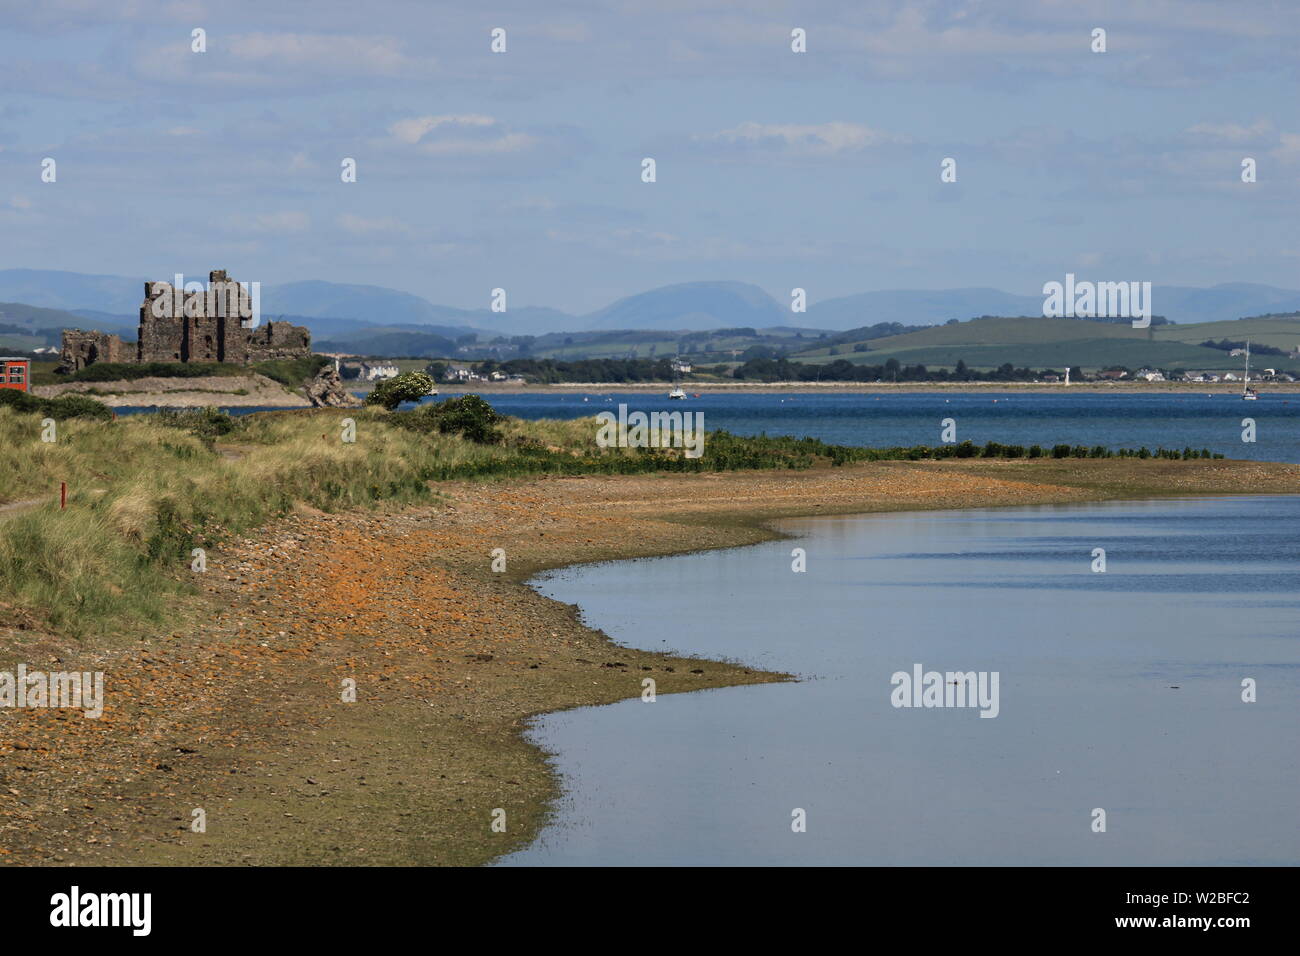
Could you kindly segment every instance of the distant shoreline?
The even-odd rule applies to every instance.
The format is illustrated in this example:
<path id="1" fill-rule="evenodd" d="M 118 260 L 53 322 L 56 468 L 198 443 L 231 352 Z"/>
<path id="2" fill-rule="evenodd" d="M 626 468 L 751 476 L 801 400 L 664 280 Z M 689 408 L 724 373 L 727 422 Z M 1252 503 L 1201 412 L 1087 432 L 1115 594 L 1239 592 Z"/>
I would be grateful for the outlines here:
<path id="1" fill-rule="evenodd" d="M 918 392 L 953 392 L 982 391 L 991 392 L 1136 394 L 1157 393 L 1212 394 L 1241 395 L 1241 383 L 1205 383 L 1089 382 L 1072 384 L 987 382 L 942 382 L 878 383 L 843 382 L 708 383 L 685 381 L 680 385 L 688 394 L 721 393 L 762 394 L 776 392 L 803 394 L 843 393 L 882 394 Z M 457 383 L 439 384 L 438 391 L 449 394 L 513 394 L 555 391 L 600 393 L 657 391 L 674 388 L 671 382 L 637 383 L 566 383 L 519 385 L 509 386 L 491 383 Z M 1265 396 L 1271 393 L 1300 393 L 1300 382 L 1292 383 L 1256 383 L 1257 390 Z"/>
<path id="2" fill-rule="evenodd" d="M 86 395 L 114 408 L 200 408 L 204 407 L 289 409 L 311 407 L 307 399 L 258 374 L 243 377 L 149 378 L 130 381 L 78 382 L 32 387 L 32 394 L 49 398 L 68 393 Z M 680 383 L 689 398 L 706 394 L 863 394 L 952 393 L 971 392 L 1036 394 L 1041 393 L 1134 394 L 1241 395 L 1241 383 L 1084 383 L 1072 384 L 981 382 L 910 383 L 808 382 L 743 383 L 689 382 Z M 563 394 L 666 393 L 675 383 L 566 383 L 511 385 L 486 382 L 468 383 L 441 383 L 432 397 L 462 395 Z M 1258 384 L 1257 389 L 1265 399 L 1270 393 L 1300 393 L 1300 382 Z M 373 389 L 374 383 L 344 383 L 345 391 L 363 396 Z"/>

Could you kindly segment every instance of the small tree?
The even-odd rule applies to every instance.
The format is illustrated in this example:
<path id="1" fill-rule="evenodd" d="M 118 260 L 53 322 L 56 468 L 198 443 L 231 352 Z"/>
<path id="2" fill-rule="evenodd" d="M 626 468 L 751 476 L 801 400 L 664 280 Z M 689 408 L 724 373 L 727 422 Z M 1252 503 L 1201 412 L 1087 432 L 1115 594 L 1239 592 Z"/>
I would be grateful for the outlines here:
<path id="1" fill-rule="evenodd" d="M 501 441 L 502 435 L 494 426 L 505 421 L 505 417 L 496 412 L 489 403 L 477 395 L 468 394 L 393 415 L 392 423 L 422 433 L 438 432 L 444 434 L 456 434 L 479 444 L 494 444 Z"/>
<path id="2" fill-rule="evenodd" d="M 390 411 L 396 409 L 403 401 L 416 401 L 430 394 L 434 389 L 434 382 L 428 374 L 422 371 L 411 371 L 380 382 L 366 397 L 366 404 L 379 405 Z"/>
<path id="3" fill-rule="evenodd" d="M 452 398 L 430 407 L 436 418 L 438 430 L 445 434 L 458 434 L 472 441 L 482 444 L 492 444 L 500 441 L 501 435 L 493 426 L 505 420 L 495 409 L 478 395 L 468 394 L 456 398 Z"/>

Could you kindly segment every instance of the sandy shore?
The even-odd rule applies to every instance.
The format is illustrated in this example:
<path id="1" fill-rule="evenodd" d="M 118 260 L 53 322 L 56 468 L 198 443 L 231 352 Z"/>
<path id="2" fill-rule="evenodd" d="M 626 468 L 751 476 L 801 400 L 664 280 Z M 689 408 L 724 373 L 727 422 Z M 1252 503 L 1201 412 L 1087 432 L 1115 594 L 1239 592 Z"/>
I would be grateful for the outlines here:
<path id="1" fill-rule="evenodd" d="M 50 398 L 69 393 L 87 394 L 111 407 L 164 407 L 168 408 L 241 407 L 290 408 L 311 407 L 307 399 L 256 373 L 248 376 L 185 378 L 146 378 L 132 381 L 82 382 L 32 387 L 33 395 Z M 1174 394 L 1239 396 L 1241 384 L 1121 383 L 1035 384 L 1019 383 L 851 383 L 845 382 L 707 383 L 683 382 L 687 395 L 720 393 L 743 394 L 892 394 L 939 392 L 998 393 Z M 554 392 L 558 394 L 667 393 L 673 383 L 573 383 L 510 385 L 488 383 L 438 384 L 438 394 L 444 397 L 473 393 L 482 395 Z M 1300 383 L 1269 383 L 1257 386 L 1264 394 L 1300 394 Z M 344 382 L 348 392 L 364 395 L 373 389 L 373 383 Z"/>
<path id="2" fill-rule="evenodd" d="M 32 387 L 32 393 L 44 398 L 53 398 L 63 394 L 86 394 L 111 407 L 154 406 L 173 408 L 234 407 L 309 408 L 311 403 L 301 395 L 289 391 L 276 381 L 259 374 L 250 374 L 245 376 L 211 376 L 187 378 L 146 377 L 141 379 L 98 382 L 89 381 Z"/>
<path id="3" fill-rule="evenodd" d="M 438 485 L 438 503 L 401 513 L 297 514 L 209 556 L 209 570 L 169 631 L 126 643 L 76 642 L 31 630 L 6 629 L 7 661 L 54 669 L 103 670 L 107 705 L 99 721 L 63 710 L 0 710 L 0 861 L 15 864 L 476 864 L 528 843 L 559 792 L 542 754 L 520 737 L 529 715 L 638 696 L 648 675 L 660 694 L 786 678 L 743 666 L 619 648 L 578 621 L 573 608 L 543 598 L 521 582 L 541 569 L 568 564 L 739 545 L 773 536 L 764 521 L 792 515 L 1001 506 L 1190 494 L 1291 493 L 1299 486 L 1300 466 L 1221 461 L 1025 460 L 1012 461 L 887 462 L 816 471 L 562 478 Z M 507 552 L 506 573 L 489 568 L 494 548 Z M 506 810 L 506 833 L 490 829 L 495 808 Z M 190 831 L 193 810 L 206 813 L 206 833 Z M 356 681 L 356 703 L 341 700 L 345 680 Z"/>
<path id="4" fill-rule="evenodd" d="M 765 394 L 895 394 L 936 392 L 1059 393 L 1134 394 L 1241 395 L 1242 383 L 1204 383 L 1090 382 L 1072 384 L 983 382 L 949 383 L 868 383 L 838 382 L 712 383 L 685 381 L 681 385 L 690 395 L 720 393 Z M 553 391 L 569 393 L 596 394 L 627 392 L 666 392 L 674 386 L 669 382 L 655 383 L 560 383 L 549 385 L 510 386 L 476 382 L 471 385 L 439 384 L 438 389 L 447 395 L 471 392 L 485 395 Z M 1264 395 L 1300 393 L 1300 382 L 1294 383 L 1256 383 L 1255 387 Z"/>

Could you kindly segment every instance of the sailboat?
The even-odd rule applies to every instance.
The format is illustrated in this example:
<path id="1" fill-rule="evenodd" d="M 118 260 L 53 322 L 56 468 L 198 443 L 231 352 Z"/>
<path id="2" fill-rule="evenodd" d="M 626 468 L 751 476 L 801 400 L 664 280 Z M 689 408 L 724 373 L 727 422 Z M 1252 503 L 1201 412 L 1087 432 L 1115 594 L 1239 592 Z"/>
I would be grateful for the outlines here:
<path id="1" fill-rule="evenodd" d="M 676 357 L 673 361 L 674 375 L 674 387 L 668 394 L 668 399 L 683 400 L 687 399 L 687 394 L 681 386 L 680 373 Z"/>
<path id="2" fill-rule="evenodd" d="M 1245 351 L 1245 372 L 1243 386 L 1243 392 L 1242 399 L 1250 401 L 1257 400 L 1258 396 L 1255 390 L 1249 387 L 1249 341 L 1247 341 Z"/>

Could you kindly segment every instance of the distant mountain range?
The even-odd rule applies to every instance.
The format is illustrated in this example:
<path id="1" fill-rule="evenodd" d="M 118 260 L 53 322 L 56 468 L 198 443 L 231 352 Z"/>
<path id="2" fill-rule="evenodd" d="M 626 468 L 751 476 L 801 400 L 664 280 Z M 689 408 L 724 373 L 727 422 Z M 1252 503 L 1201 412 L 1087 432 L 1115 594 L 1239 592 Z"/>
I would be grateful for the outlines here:
<path id="1" fill-rule="evenodd" d="M 452 340 L 473 333 L 492 336 L 621 330 L 700 331 L 715 329 L 788 327 L 841 331 L 887 322 L 922 326 L 986 315 L 1035 315 L 1041 313 L 1043 297 L 1018 295 L 991 288 L 935 290 L 883 290 L 812 302 L 805 313 L 791 313 L 789 301 L 779 301 L 757 286 L 741 282 L 709 281 L 669 285 L 624 298 L 594 312 L 579 316 L 544 307 L 511 307 L 504 313 L 436 305 L 419 296 L 389 288 L 311 280 L 262 287 L 262 316 L 306 324 L 320 341 L 360 344 L 367 340 L 416 335 Z M 0 301 L 77 314 L 83 327 L 134 330 L 145 279 L 48 270 L 0 269 Z M 1300 291 L 1255 284 L 1229 283 L 1206 288 L 1155 286 L 1152 311 L 1180 324 L 1229 320 L 1247 316 L 1300 311 Z M 29 328 L 42 329 L 51 317 L 34 315 Z M 206 271 L 185 274 L 206 280 Z"/>

